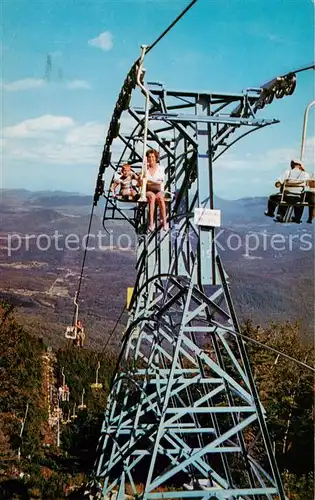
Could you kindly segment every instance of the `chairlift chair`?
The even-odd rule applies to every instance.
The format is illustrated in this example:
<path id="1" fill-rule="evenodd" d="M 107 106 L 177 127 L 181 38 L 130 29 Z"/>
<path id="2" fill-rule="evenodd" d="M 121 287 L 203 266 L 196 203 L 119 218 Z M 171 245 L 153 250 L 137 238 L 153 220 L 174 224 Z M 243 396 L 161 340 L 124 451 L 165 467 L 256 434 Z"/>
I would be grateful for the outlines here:
<path id="1" fill-rule="evenodd" d="M 303 207 L 308 205 L 305 200 L 306 196 L 306 189 L 307 181 L 305 180 L 301 181 L 292 179 L 287 179 L 284 183 L 282 191 L 281 199 L 279 203 L 279 206 L 287 207 L 286 213 L 283 218 L 283 222 L 290 222 L 293 214 L 294 208 L 299 207 Z M 291 195 L 286 190 L 291 187 L 298 187 L 302 189 L 301 194 L 299 199 L 297 196 Z"/>
<path id="2" fill-rule="evenodd" d="M 287 179 L 283 187 L 282 194 L 279 206 L 287 206 L 287 210 L 282 222 L 290 222 L 295 207 L 304 207 L 309 205 L 306 201 L 306 186 L 308 185 L 308 181 L 302 181 L 290 179 Z M 308 122 L 308 114 L 310 109 L 315 105 L 315 101 L 312 101 L 306 108 L 304 115 L 302 135 L 300 156 L 300 160 L 303 161 L 303 158 L 305 147 L 307 126 Z M 301 187 L 303 188 L 300 200 L 298 201 L 287 199 L 285 202 L 284 198 L 285 192 L 285 187 L 291 187 Z M 295 87 L 295 79 L 294 81 L 294 86 L 293 91 Z"/>
<path id="3" fill-rule="evenodd" d="M 98 380 L 98 374 L 100 367 L 100 363 L 99 361 L 97 366 L 96 373 L 96 378 L 95 383 L 91 384 L 91 389 L 94 390 L 101 390 L 103 387 L 102 383 L 99 383 Z"/>
<path id="4" fill-rule="evenodd" d="M 74 324 L 66 327 L 65 336 L 66 339 L 75 340 L 77 337 L 77 330 L 78 312 L 77 293 L 77 291 L 74 298 L 75 312 Z"/>
<path id="5" fill-rule="evenodd" d="M 77 414 L 75 413 L 76 407 L 76 403 L 74 403 L 73 410 L 73 412 L 70 418 L 72 419 L 70 420 L 75 420 L 77 418 Z"/>
<path id="6" fill-rule="evenodd" d="M 106 200 L 105 205 L 103 219 L 103 225 L 104 229 L 108 232 L 106 225 L 106 221 L 115 220 L 125 220 L 129 222 L 134 228 L 136 231 L 140 223 L 143 218 L 145 212 L 145 208 L 147 201 L 143 201 L 139 199 L 139 194 L 132 199 L 128 199 L 119 195 L 113 196 L 111 191 L 109 189 L 105 195 Z"/>
<path id="7" fill-rule="evenodd" d="M 61 419 L 61 423 L 64 425 L 67 425 L 70 421 L 69 417 L 69 413 L 65 414 L 68 416 L 63 415 Z"/>
<path id="8" fill-rule="evenodd" d="M 62 384 L 59 388 L 58 391 L 59 397 L 63 402 L 68 401 L 69 401 L 70 391 L 68 386 L 66 385 L 65 381 L 64 366 L 62 369 Z"/>
<path id="9" fill-rule="evenodd" d="M 83 410 L 87 408 L 87 405 L 84 404 L 84 399 L 85 389 L 82 390 L 81 400 L 81 404 L 79 405 L 78 406 L 78 410 Z"/>
<path id="10" fill-rule="evenodd" d="M 70 393 L 69 389 L 70 388 L 66 385 L 59 387 L 59 392 L 61 401 L 66 402 L 70 401 L 69 400 Z"/>

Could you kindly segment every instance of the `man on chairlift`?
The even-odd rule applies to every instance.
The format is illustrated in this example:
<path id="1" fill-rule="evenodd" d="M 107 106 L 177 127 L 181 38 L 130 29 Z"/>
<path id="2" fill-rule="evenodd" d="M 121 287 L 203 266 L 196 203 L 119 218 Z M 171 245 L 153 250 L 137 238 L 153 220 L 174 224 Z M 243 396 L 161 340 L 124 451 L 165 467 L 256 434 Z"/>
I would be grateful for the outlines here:
<path id="1" fill-rule="evenodd" d="M 84 329 L 81 321 L 79 319 L 76 325 L 76 338 L 74 341 L 74 343 L 76 346 L 83 347 L 85 336 Z"/>
<path id="2" fill-rule="evenodd" d="M 294 217 L 291 222 L 300 223 L 303 210 L 303 206 L 296 206 L 296 203 L 301 202 L 306 183 L 310 175 L 305 170 L 301 160 L 291 160 L 290 164 L 291 168 L 286 170 L 275 182 L 275 187 L 280 188 L 280 192 L 270 196 L 268 202 L 268 209 L 264 214 L 269 217 L 274 217 L 274 213 L 278 204 L 278 211 L 276 221 L 281 222 L 284 220 L 288 206 L 279 204 L 279 203 L 284 202 L 284 203 L 294 205 Z"/>

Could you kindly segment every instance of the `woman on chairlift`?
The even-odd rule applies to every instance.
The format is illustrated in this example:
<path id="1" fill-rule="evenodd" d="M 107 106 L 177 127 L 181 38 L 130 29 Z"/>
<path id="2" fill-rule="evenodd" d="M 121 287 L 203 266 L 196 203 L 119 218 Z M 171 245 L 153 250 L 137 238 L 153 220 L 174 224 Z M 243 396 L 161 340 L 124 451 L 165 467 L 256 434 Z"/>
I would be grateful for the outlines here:
<path id="1" fill-rule="evenodd" d="M 168 230 L 168 226 L 166 214 L 165 196 L 164 189 L 165 176 L 163 167 L 158 163 L 159 159 L 159 155 L 157 151 L 150 149 L 146 152 L 147 166 L 147 174 L 146 197 L 148 202 L 149 222 L 148 226 L 150 231 L 154 231 L 155 227 L 155 211 L 156 203 L 159 205 L 162 227 L 166 231 Z"/>

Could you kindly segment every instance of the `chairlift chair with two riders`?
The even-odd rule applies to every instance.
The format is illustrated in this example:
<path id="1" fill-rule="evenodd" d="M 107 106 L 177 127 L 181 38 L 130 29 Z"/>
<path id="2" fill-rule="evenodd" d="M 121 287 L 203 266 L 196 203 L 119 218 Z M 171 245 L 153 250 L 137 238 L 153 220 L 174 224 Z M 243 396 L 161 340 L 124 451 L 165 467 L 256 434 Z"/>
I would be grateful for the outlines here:
<path id="1" fill-rule="evenodd" d="M 111 220 L 127 220 L 135 229 L 138 234 L 146 233 L 146 222 L 145 217 L 147 202 L 146 192 L 147 188 L 147 177 L 146 152 L 148 145 L 149 112 L 150 98 L 149 92 L 144 83 L 144 77 L 145 71 L 143 67 L 143 59 L 146 52 L 146 47 L 142 45 L 142 53 L 137 72 L 136 79 L 139 87 L 145 96 L 145 110 L 143 123 L 137 125 L 142 127 L 141 135 L 135 135 L 124 142 L 125 144 L 125 150 L 121 157 L 121 161 L 117 163 L 111 161 L 111 152 L 108 150 L 104 162 L 112 167 L 114 173 L 108 191 L 104 191 L 104 183 L 99 182 L 105 198 L 105 204 L 103 220 L 103 227 L 108 232 L 106 225 L 106 221 Z M 134 170 L 130 171 L 134 174 L 137 174 L 138 182 L 134 180 L 134 184 L 130 189 L 134 193 L 129 195 L 115 194 L 113 186 L 118 183 L 117 173 L 119 168 L 125 165 L 130 165 Z M 129 143 L 132 139 L 133 145 L 131 156 L 128 160 L 122 161 L 124 154 L 130 147 Z M 135 150 L 135 141 L 139 140 L 142 144 L 143 151 L 141 156 Z M 169 202 L 173 199 L 173 195 L 168 191 L 164 191 L 165 195 L 165 201 Z M 119 134 L 114 131 L 111 138 L 116 138 Z"/>

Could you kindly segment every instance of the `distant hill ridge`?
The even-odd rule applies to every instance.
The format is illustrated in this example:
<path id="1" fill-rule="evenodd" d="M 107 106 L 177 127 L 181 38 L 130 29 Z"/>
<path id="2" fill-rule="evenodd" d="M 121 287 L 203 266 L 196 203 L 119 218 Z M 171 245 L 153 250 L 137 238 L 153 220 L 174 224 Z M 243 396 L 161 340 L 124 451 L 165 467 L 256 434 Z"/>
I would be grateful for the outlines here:
<path id="1" fill-rule="evenodd" d="M 92 204 L 92 196 L 79 195 L 71 194 L 73 195 L 61 196 L 60 195 L 54 196 L 49 196 L 33 197 L 25 201 L 24 205 L 25 204 L 36 206 L 47 207 L 73 206 L 84 206 Z"/>
<path id="2" fill-rule="evenodd" d="M 76 205 L 91 204 L 92 196 L 91 194 L 90 196 L 76 192 L 70 192 L 57 190 L 53 191 L 31 191 L 23 189 L 0 189 L 0 204 L 5 205 L 16 205 L 16 203 L 22 204 L 53 206 Z"/>
<path id="3" fill-rule="evenodd" d="M 23 202 L 28 202 L 34 205 L 36 203 L 42 203 L 46 204 L 49 203 L 53 206 L 67 204 L 75 205 L 77 201 L 80 205 L 84 203 L 90 203 L 93 195 L 87 195 L 86 193 L 72 192 L 57 190 L 36 191 L 32 191 L 24 189 L 0 189 L 0 204 L 8 204 L 10 200 Z M 266 197 L 246 197 L 233 200 L 229 200 L 214 196 L 214 204 L 217 208 L 222 209 L 236 205 L 256 206 L 266 202 Z"/>

